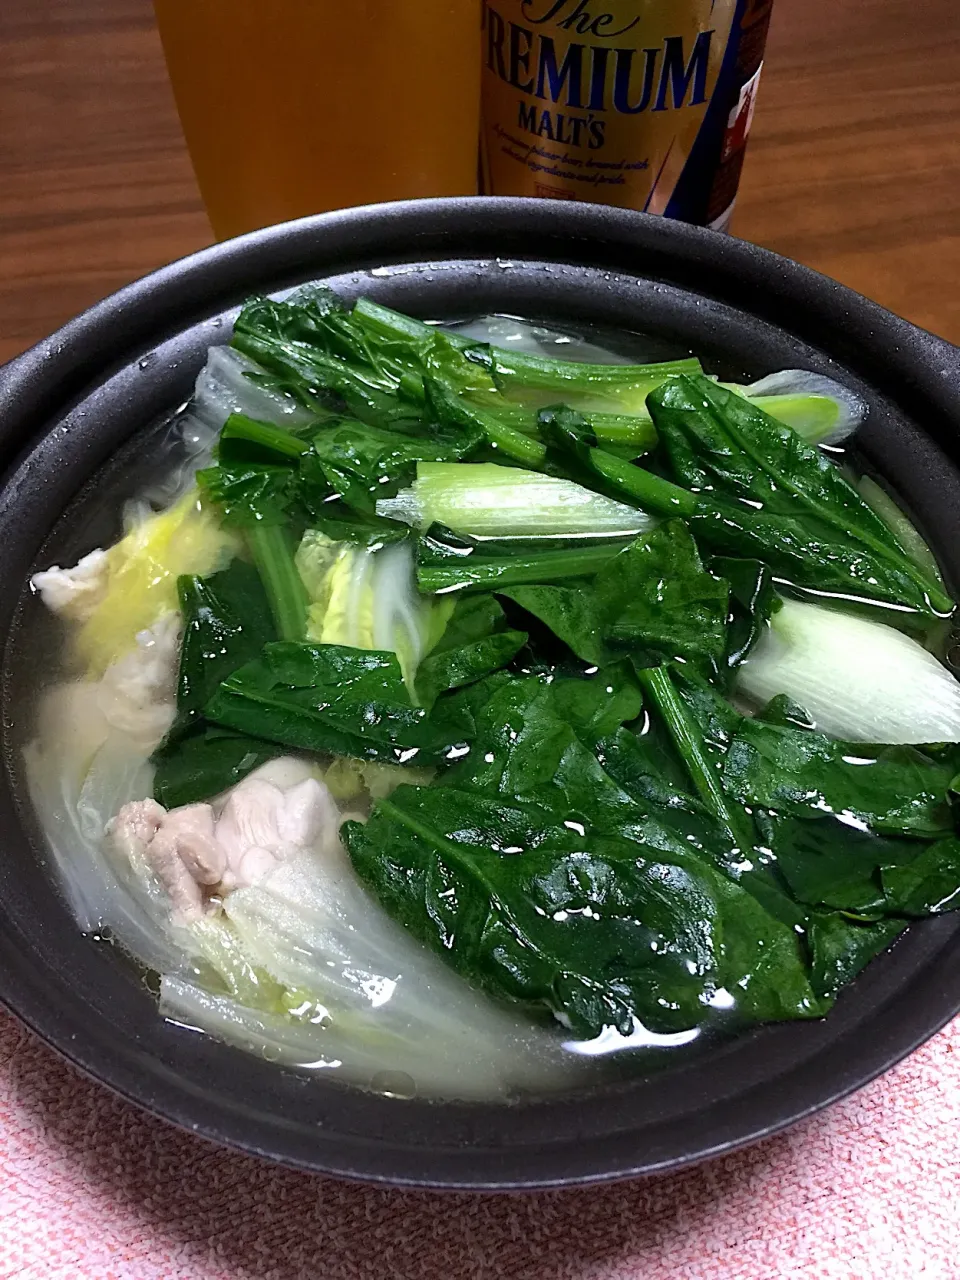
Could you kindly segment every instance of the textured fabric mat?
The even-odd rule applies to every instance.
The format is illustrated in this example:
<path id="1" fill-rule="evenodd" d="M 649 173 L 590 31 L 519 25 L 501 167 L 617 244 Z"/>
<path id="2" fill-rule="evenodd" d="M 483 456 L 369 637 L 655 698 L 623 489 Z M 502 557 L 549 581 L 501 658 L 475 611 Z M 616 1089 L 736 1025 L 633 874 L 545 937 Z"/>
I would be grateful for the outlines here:
<path id="1" fill-rule="evenodd" d="M 890 1074 L 821 1116 L 743 1153 L 676 1175 L 598 1189 L 517 1196 L 478 1196 L 382 1191 L 284 1171 L 250 1158 L 228 1153 L 155 1120 L 78 1075 L 11 1019 L 0 1013 L 0 1277 L 51 1280 L 473 1280 L 869 1280 L 960 1279 L 960 1020 Z"/>

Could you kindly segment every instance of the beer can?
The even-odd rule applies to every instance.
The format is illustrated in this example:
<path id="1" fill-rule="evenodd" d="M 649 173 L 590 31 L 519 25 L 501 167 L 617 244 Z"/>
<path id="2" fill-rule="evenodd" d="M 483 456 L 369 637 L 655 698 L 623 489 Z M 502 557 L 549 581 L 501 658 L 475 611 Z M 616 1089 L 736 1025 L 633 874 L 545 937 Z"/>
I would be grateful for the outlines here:
<path id="1" fill-rule="evenodd" d="M 754 110 L 772 0 L 487 0 L 484 4 L 481 187 L 488 194 L 579 200 L 629 207 L 724 230 L 732 213 Z"/>

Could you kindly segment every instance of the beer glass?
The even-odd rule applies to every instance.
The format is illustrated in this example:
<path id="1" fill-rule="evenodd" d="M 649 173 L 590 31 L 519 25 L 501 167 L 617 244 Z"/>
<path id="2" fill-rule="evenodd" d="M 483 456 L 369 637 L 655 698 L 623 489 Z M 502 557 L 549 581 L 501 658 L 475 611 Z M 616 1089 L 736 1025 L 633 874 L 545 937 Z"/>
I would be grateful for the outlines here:
<path id="1" fill-rule="evenodd" d="M 175 98 L 198 182 L 216 236 L 222 239 L 268 224 L 338 207 L 412 197 L 476 193 L 480 70 L 480 0 L 155 0 L 155 10 Z"/>

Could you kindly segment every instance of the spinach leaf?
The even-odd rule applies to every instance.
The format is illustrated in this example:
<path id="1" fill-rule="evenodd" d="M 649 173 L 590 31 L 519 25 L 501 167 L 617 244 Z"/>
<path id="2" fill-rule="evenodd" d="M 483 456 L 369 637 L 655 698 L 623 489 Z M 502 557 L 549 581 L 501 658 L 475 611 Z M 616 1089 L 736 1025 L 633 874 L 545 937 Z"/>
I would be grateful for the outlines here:
<path id="1" fill-rule="evenodd" d="M 415 678 L 417 693 L 424 706 L 431 707 L 441 692 L 471 683 L 506 665 L 527 642 L 527 633 L 509 628 L 502 608 L 490 594 L 460 598 L 442 635 L 432 650 L 420 663 Z"/>
<path id="2" fill-rule="evenodd" d="M 840 910 L 863 919 L 890 914 L 911 914 L 903 909 L 903 904 L 886 893 L 881 880 L 881 867 L 913 863 L 923 847 L 913 840 L 881 836 L 853 827 L 833 816 L 797 818 L 765 813 L 758 818 L 764 832 L 765 842 L 776 853 L 777 865 L 797 901 L 812 907 Z"/>
<path id="3" fill-rule="evenodd" d="M 154 795 L 167 808 L 210 798 L 242 778 L 247 773 L 280 753 L 280 748 L 253 735 L 228 734 L 213 728 L 204 717 L 205 705 L 221 681 L 253 658 L 274 635 L 267 600 L 256 569 L 236 558 L 227 569 L 208 577 L 184 576 L 177 581 L 184 628 L 179 667 L 176 720 L 168 735 L 154 754 L 155 774 Z"/>
<path id="4" fill-rule="evenodd" d="M 555 679 L 549 675 L 521 676 L 501 684 L 475 716 L 475 736 L 470 753 L 449 776 L 452 785 L 496 790 L 531 799 L 551 798 L 550 802 L 567 811 L 565 815 L 609 832 L 620 828 L 599 827 L 598 808 L 618 808 L 618 819 L 625 807 L 634 818 L 634 805 L 604 774 L 589 746 L 639 715 L 642 700 L 636 684 L 623 669 L 608 668 L 587 679 Z"/>
<path id="5" fill-rule="evenodd" d="M 458 713 L 458 706 L 442 708 L 435 720 L 411 701 L 395 654 L 342 646 L 279 642 L 266 645 L 262 657 L 233 673 L 216 690 L 205 708 L 208 718 L 221 726 L 297 749 L 397 764 L 442 763 L 450 751 L 462 744 L 472 721 Z"/>
<path id="6" fill-rule="evenodd" d="M 831 814 L 854 828 L 866 826 L 876 834 L 931 840 L 954 831 L 948 791 L 957 770 L 958 748 L 919 748 L 911 746 L 874 746 L 837 740 L 802 726 L 803 711 L 782 698 L 774 699 L 768 711 L 756 717 L 742 717 L 714 690 L 687 671 L 661 668 L 699 727 L 706 748 L 729 796 L 738 802 L 798 818 L 819 819 Z"/>
<path id="7" fill-rule="evenodd" d="M 247 528 L 258 525 L 279 525 L 292 518 L 292 510 L 297 502 L 299 482 L 298 462 L 310 447 L 298 435 L 270 425 L 258 423 L 242 414 L 233 414 L 228 419 L 221 433 L 217 449 L 217 465 L 201 470 L 197 475 L 197 482 L 202 495 L 218 508 L 223 523 L 229 527 Z"/>
<path id="8" fill-rule="evenodd" d="M 949 902 L 957 848 L 952 837 L 927 848 L 919 841 L 952 830 L 945 792 L 952 766 L 909 748 L 885 748 L 866 758 L 861 747 L 833 742 L 796 724 L 795 712 L 778 723 L 740 718 L 713 689 L 687 674 L 663 668 L 639 675 L 671 738 L 675 758 L 681 760 L 703 808 L 733 841 L 733 851 L 708 836 L 690 834 L 699 851 L 756 897 L 777 918 L 801 927 L 814 909 L 837 908 L 863 920 L 929 914 L 940 900 Z M 674 826 L 676 806 L 693 814 L 697 810 L 682 785 L 665 782 L 660 749 L 652 760 L 642 741 L 623 734 L 601 747 L 604 766 L 638 800 L 671 807 Z M 745 786 L 741 768 L 748 743 L 757 754 L 750 784 Z M 667 755 L 668 767 L 676 780 L 676 767 Z"/>
<path id="9" fill-rule="evenodd" d="M 647 714 L 639 731 L 619 729 L 597 742 L 597 756 L 604 769 L 641 807 L 648 809 L 652 806 L 664 810 L 682 810 L 687 813 L 707 815 L 709 811 L 700 799 L 694 795 L 690 776 L 661 718 Z"/>
<path id="10" fill-rule="evenodd" d="M 248 735 L 234 733 L 205 722 L 201 722 L 173 744 L 161 747 L 155 755 L 154 798 L 167 809 L 208 800 L 239 782 L 251 772 L 285 752 L 284 746 Z"/>
<path id="11" fill-rule="evenodd" d="M 583 416 L 565 408 L 542 410 L 539 416 L 541 434 L 552 448 L 547 460 L 573 471 L 580 482 L 654 514 L 685 519 L 698 543 L 726 556 L 759 560 L 794 587 L 842 595 L 848 607 L 872 601 L 896 607 L 897 625 L 920 625 L 953 609 L 953 603 L 902 550 L 884 525 L 879 533 L 874 522 L 882 525 L 839 474 L 825 481 L 814 468 L 799 468 L 796 475 L 786 474 L 776 500 L 742 496 L 736 448 L 730 443 L 732 477 L 729 488 L 725 488 L 722 449 L 718 441 L 715 471 L 704 489 L 688 489 L 600 449 L 595 432 Z M 672 460 L 680 477 L 693 474 L 696 451 L 682 428 L 704 416 L 712 428 L 721 420 L 700 386 L 715 387 L 707 379 L 677 377 L 650 394 L 649 403 L 658 431 L 674 440 Z M 755 493 L 771 491 L 772 481 L 757 463 L 760 476 Z M 801 441 L 795 451 L 800 458 L 808 448 Z M 819 461 L 829 468 L 832 464 L 818 453 Z M 702 431 L 703 441 L 710 440 L 710 431 Z M 765 420 L 762 411 L 746 406 Z"/>
<path id="12" fill-rule="evenodd" d="M 331 403 L 331 396 L 361 420 L 381 423 L 403 417 L 416 418 L 423 398 L 422 384 L 410 378 L 411 368 L 405 352 L 385 342 L 373 343 L 331 291 L 313 287 L 302 290 L 285 302 L 260 297 L 245 304 L 235 323 L 232 345 L 281 381 L 283 386 L 309 408 Z"/>
<path id="13" fill-rule="evenodd" d="M 683 762 L 695 791 L 704 805 L 736 848 L 745 854 L 756 843 L 756 834 L 750 815 L 732 803 L 724 788 L 718 768 L 715 740 L 694 714 L 678 690 L 667 667 L 638 671 L 643 689 L 657 710 L 678 755 Z M 716 714 L 706 701 L 711 716 Z M 727 730 L 724 725 L 720 731 L 725 735 Z"/>
<path id="14" fill-rule="evenodd" d="M 641 666 L 676 657 L 710 673 L 726 665 L 729 584 L 704 569 L 692 538 L 682 521 L 671 521 L 649 533 L 636 538 L 602 565 L 593 582 L 574 586 L 526 585 L 501 592 L 539 618 L 584 661 L 598 665 L 610 660 L 613 651 L 627 649 Z"/>
<path id="15" fill-rule="evenodd" d="M 528 541 L 519 546 L 494 540 L 481 541 L 434 524 L 419 540 L 417 556 L 417 579 L 420 590 L 425 593 L 439 593 L 451 591 L 491 591 L 523 584 L 556 582 L 596 573 L 620 549 L 621 543 L 606 540 L 596 543 L 579 542 L 559 549 L 530 549 Z"/>
<path id="16" fill-rule="evenodd" d="M 647 715 L 640 733 L 625 729 L 598 744 L 598 757 L 606 772 L 627 792 L 644 814 L 642 839 L 658 848 L 694 851 L 747 891 L 775 918 L 802 932 L 810 909 L 795 902 L 775 860 L 771 860 L 771 851 L 744 850 L 738 842 L 754 834 L 748 826 L 736 835 L 717 819 L 709 806 L 693 794 L 691 774 L 659 715 Z"/>
<path id="17" fill-rule="evenodd" d="M 960 840 L 951 835 L 928 846 L 911 860 L 884 864 L 881 870 L 882 885 L 887 900 L 899 913 L 909 916 L 933 915 L 956 909 L 960 904 Z"/>
<path id="18" fill-rule="evenodd" d="M 577 657 L 592 665 L 599 665 L 609 660 L 609 653 L 603 637 L 594 595 L 590 582 L 582 581 L 571 586 L 535 584 L 498 588 L 498 594 L 511 600 L 538 619 L 556 636 L 568 646 Z"/>
<path id="19" fill-rule="evenodd" d="M 692 855 L 661 856 L 624 840 L 584 839 L 542 805 L 448 788 L 400 788 L 379 804 L 367 825 L 348 823 L 343 829 L 353 864 L 392 915 L 469 979 L 497 996 L 557 1013 L 578 1037 L 593 1037 L 612 1024 L 626 1034 L 640 1021 L 658 1032 L 676 1031 L 700 1024 L 706 1005 L 721 989 L 738 993 L 746 1017 L 812 1016 L 822 1011 L 805 978 L 796 935 L 766 914 L 752 898 Z"/>
<path id="20" fill-rule="evenodd" d="M 463 396 L 456 390 L 437 378 L 427 377 L 424 381 L 427 405 L 433 416 L 439 421 L 473 434 L 497 451 L 498 459 L 508 459 L 522 466 L 535 469 L 541 468 L 546 458 L 546 448 L 540 441 L 519 430 L 495 409 L 477 403 Z"/>
<path id="21" fill-rule="evenodd" d="M 905 916 L 934 909 L 942 886 L 960 883 L 960 867 L 952 867 L 960 842 L 868 836 L 849 842 L 841 821 L 815 808 L 801 816 L 755 810 L 759 831 L 723 788 L 727 757 L 739 743 L 744 720 L 703 680 L 664 668 L 639 673 L 653 712 L 639 735 L 622 724 L 635 722 L 641 701 L 626 668 L 605 669 L 591 679 L 552 679 L 549 675 L 504 677 L 474 703 L 471 748 L 428 794 L 403 788 L 347 839 L 356 867 L 396 917 L 473 981 L 502 997 L 558 1011 L 583 1035 L 634 1016 L 652 1027 L 676 1029 L 703 1020 L 710 990 L 731 992 L 742 1019 L 815 1016 L 825 1011 L 839 986 L 903 928 Z M 690 960 L 696 974 L 712 974 L 706 985 L 687 988 L 672 969 L 638 972 L 632 942 L 644 928 L 654 931 L 671 953 Z M 710 932 L 713 955 L 701 970 L 691 956 L 686 921 L 671 914 L 676 903 L 646 897 L 651 875 L 681 891 Z M 758 722 L 764 734 L 817 738 L 808 730 Z M 562 886 L 546 907 L 542 885 Z M 651 1008 L 652 992 L 668 1004 Z M 950 764 L 936 765 L 947 779 Z"/>
<path id="22" fill-rule="evenodd" d="M 712 557 L 706 566 L 713 575 L 727 582 L 730 590 L 728 622 L 726 636 L 725 663 L 728 679 L 749 654 L 764 631 L 768 622 L 780 607 L 781 602 L 775 588 L 772 575 L 767 566 L 756 560 L 741 560 L 725 557 Z"/>
<path id="23" fill-rule="evenodd" d="M 938 582 L 911 559 L 885 524 L 824 453 L 746 399 L 700 376 L 679 376 L 658 387 L 648 398 L 649 409 L 676 478 L 689 490 L 718 496 L 756 511 L 738 533 L 713 512 L 701 511 L 690 521 L 693 533 L 738 550 L 767 532 L 768 548 L 759 557 L 799 585 L 822 592 L 830 589 L 910 607 L 922 614 L 949 612 L 954 606 Z"/>
<path id="24" fill-rule="evenodd" d="M 628 646 L 635 661 L 645 664 L 675 657 L 706 671 L 715 671 L 724 660 L 727 645 L 726 628 L 730 585 L 703 568 L 695 543 L 683 522 L 674 520 L 635 540 L 599 571 L 593 587 L 604 635 L 611 644 Z"/>
<path id="25" fill-rule="evenodd" d="M 309 442 L 304 439 L 301 432 L 309 431 L 311 427 L 290 429 L 255 420 L 242 413 L 233 413 L 227 419 L 221 431 L 218 446 L 218 456 L 226 457 L 233 461 L 274 462 L 297 460 L 310 449 Z"/>
<path id="26" fill-rule="evenodd" d="M 441 782 L 446 785 L 498 792 L 547 804 L 567 823 L 574 823 L 586 837 L 614 836 L 639 843 L 669 855 L 696 853 L 735 881 L 741 879 L 743 855 L 702 805 L 680 787 L 662 783 L 647 789 L 644 766 L 630 748 L 653 737 L 647 732 L 640 737 L 620 726 L 635 721 L 641 705 L 639 689 L 623 665 L 605 668 L 589 679 L 554 679 L 548 676 L 515 678 L 501 684 L 475 716 L 475 731 L 470 751 Z M 803 914 L 781 910 L 781 916 L 795 923 Z M 660 743 L 650 750 L 650 760 L 657 760 Z"/>
<path id="27" fill-rule="evenodd" d="M 468 429 L 433 427 L 416 434 L 376 427 L 357 422 L 344 421 L 327 427 L 313 437 L 311 453 L 301 460 L 301 471 L 309 505 L 314 510 L 330 497 L 338 497 L 355 510 L 373 517 L 377 499 L 395 496 L 398 489 L 413 482 L 418 461 L 447 462 L 459 460 L 474 451 L 483 438 L 481 432 Z"/>
<path id="28" fill-rule="evenodd" d="M 260 653 L 264 645 L 275 638 L 266 596 L 256 570 L 240 559 L 234 559 L 226 569 L 207 577 L 185 576 L 178 579 L 178 594 L 183 623 L 177 698 L 177 727 L 182 728 L 202 717 L 203 708 L 221 681 Z"/>
<path id="29" fill-rule="evenodd" d="M 576 678 L 553 679 L 550 687 L 552 704 L 561 718 L 569 722 L 581 739 L 592 747 L 600 740 L 616 732 L 623 724 L 635 721 L 642 710 L 643 701 L 635 673 L 627 662 L 615 662 L 601 668 L 586 679 Z"/>
<path id="30" fill-rule="evenodd" d="M 402 523 L 355 509 L 329 495 L 318 499 L 314 492 L 315 506 L 312 502 L 311 527 L 324 534 L 333 542 L 352 542 L 371 547 L 393 544 L 404 540 L 410 536 L 410 527 Z M 311 496 L 308 492 L 305 497 L 308 501 Z"/>
<path id="31" fill-rule="evenodd" d="M 838 912 L 814 914 L 809 924 L 807 934 L 812 957 L 811 970 L 811 983 L 818 997 L 825 1000 L 833 999 L 840 989 L 852 981 L 868 962 L 888 946 L 903 931 L 908 921 L 894 917 L 868 923 L 855 922 Z"/>
<path id="32" fill-rule="evenodd" d="M 225 459 L 215 466 L 198 471 L 196 478 L 202 498 L 216 506 L 223 524 L 228 527 L 247 528 L 260 524 L 281 525 L 287 522 L 290 510 L 297 497 L 297 470 L 293 465 L 263 463 L 240 460 L 233 462 Z"/>
<path id="33" fill-rule="evenodd" d="M 874 747 L 837 741 L 813 731 L 780 727 L 745 718 L 731 743 L 723 766 L 723 787 L 734 799 L 797 817 L 815 818 L 832 813 L 853 825 L 864 824 L 877 833 L 931 839 L 953 832 L 953 823 L 946 795 L 954 771 L 950 765 L 936 761 L 915 748 L 906 746 Z"/>

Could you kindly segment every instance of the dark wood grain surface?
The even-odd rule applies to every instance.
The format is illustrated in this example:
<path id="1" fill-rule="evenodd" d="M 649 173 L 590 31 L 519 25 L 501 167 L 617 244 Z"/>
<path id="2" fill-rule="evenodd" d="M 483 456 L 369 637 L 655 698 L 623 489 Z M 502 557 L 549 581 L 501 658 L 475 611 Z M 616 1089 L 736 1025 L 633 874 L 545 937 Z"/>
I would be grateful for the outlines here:
<path id="1" fill-rule="evenodd" d="M 744 181 L 733 231 L 826 272 L 909 318 L 960 344 L 960 11 L 955 0 L 777 0 Z M 184 148 L 148 0 L 0 0 L 0 360 L 11 357 L 106 293 L 169 260 L 209 243 L 211 236 Z"/>

